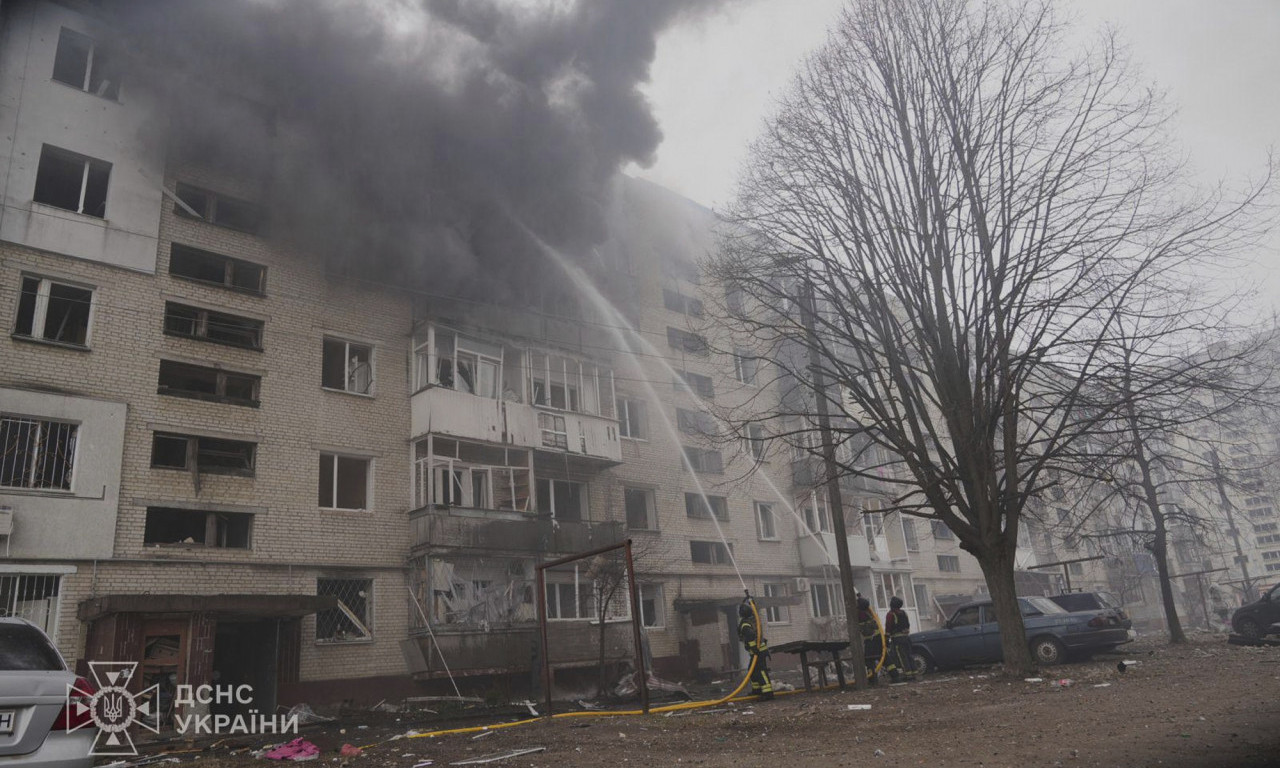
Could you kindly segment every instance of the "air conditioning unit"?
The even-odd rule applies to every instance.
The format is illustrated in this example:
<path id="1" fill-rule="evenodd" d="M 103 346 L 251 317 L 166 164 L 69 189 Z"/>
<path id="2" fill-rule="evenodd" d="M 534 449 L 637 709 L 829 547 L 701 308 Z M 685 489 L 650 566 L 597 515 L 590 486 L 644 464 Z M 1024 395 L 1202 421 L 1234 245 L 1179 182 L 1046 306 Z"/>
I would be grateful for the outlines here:
<path id="1" fill-rule="evenodd" d="M 808 592 L 810 589 L 810 580 L 805 577 L 798 577 L 794 579 L 794 591 L 797 593 Z"/>

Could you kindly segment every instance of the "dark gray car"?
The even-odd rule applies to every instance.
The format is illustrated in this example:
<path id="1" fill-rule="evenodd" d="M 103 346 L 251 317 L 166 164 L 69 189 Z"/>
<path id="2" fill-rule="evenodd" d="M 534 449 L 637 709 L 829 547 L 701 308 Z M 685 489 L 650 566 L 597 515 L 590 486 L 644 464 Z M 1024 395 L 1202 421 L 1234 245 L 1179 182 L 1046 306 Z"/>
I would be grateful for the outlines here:
<path id="1" fill-rule="evenodd" d="M 1116 613 L 1109 610 L 1068 612 L 1045 597 L 1018 598 L 1023 618 L 1027 640 L 1036 661 L 1041 664 L 1055 664 L 1064 661 L 1068 653 L 1085 655 L 1111 649 L 1131 640 Z M 979 601 L 959 606 L 943 629 L 914 633 L 910 637 L 915 666 L 922 671 L 962 667 L 966 665 L 1001 662 L 1003 654 L 998 625 L 991 601 Z"/>
<path id="2" fill-rule="evenodd" d="M 16 768 L 89 768 L 94 761 L 90 753 L 97 731 L 93 726 L 72 730 L 85 721 L 84 707 L 74 714 L 68 711 L 68 691 L 71 686 L 89 693 L 89 684 L 69 670 L 64 660 L 48 637 L 36 625 L 19 618 L 0 618 L 0 766 Z"/>
<path id="3" fill-rule="evenodd" d="M 1251 640 L 1255 640 L 1261 637 L 1273 623 L 1280 622 L 1280 584 L 1276 584 L 1258 600 L 1238 608 L 1233 615 L 1231 621 L 1233 630 L 1238 634 Z"/>

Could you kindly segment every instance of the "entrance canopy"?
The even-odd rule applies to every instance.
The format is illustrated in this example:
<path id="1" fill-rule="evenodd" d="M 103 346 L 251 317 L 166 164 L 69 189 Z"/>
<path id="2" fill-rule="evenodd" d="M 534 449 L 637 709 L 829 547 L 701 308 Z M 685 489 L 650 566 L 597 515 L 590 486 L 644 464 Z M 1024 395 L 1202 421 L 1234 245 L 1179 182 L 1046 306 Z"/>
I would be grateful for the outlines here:
<path id="1" fill-rule="evenodd" d="M 90 621 L 113 613 L 200 613 L 247 619 L 284 618 L 295 618 L 338 607 L 337 596 L 323 595 L 281 595 L 263 594 L 255 595 L 123 594 L 103 596 L 82 601 L 78 607 L 77 616 L 80 621 Z"/>

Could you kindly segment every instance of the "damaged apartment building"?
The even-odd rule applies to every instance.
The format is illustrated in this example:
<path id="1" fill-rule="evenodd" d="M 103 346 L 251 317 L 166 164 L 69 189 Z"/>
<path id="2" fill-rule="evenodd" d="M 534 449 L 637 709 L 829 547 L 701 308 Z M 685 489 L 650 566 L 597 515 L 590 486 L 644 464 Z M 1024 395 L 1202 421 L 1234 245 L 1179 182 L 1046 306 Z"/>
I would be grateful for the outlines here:
<path id="1" fill-rule="evenodd" d="M 978 591 L 981 573 L 946 529 L 880 510 L 884 494 L 867 483 L 851 486 L 846 510 L 830 510 L 811 462 L 762 433 L 732 444 L 707 438 L 717 427 L 702 402 L 767 401 L 773 381 L 750 356 L 720 354 L 700 335 L 707 290 L 694 265 L 713 245 L 711 212 L 653 185 L 625 178 L 616 183 L 609 233 L 594 268 L 620 317 L 598 306 L 567 274 L 551 300 L 493 303 L 328 271 L 320 260 L 267 236 L 262 179 L 175 149 L 181 137 L 167 136 L 164 99 L 122 76 L 111 27 L 97 3 L 1 0 L 0 25 L 0 313 L 11 329 L 0 341 L 0 611 L 41 624 L 71 661 L 137 660 L 140 686 L 233 682 L 253 685 L 256 706 L 406 696 L 454 677 L 526 681 L 537 651 L 536 564 L 630 538 L 636 547 L 640 605 L 618 604 L 611 619 L 638 612 L 657 673 L 681 679 L 744 665 L 734 625 L 744 583 L 761 604 L 772 643 L 843 632 L 831 514 L 845 514 L 859 587 L 883 612 L 893 594 L 904 598 L 917 626 L 938 620 L 938 597 Z M 591 573 L 551 572 L 546 597 L 554 663 L 568 669 L 595 664 Z M 227 109 L 255 110 L 231 97 Z"/>

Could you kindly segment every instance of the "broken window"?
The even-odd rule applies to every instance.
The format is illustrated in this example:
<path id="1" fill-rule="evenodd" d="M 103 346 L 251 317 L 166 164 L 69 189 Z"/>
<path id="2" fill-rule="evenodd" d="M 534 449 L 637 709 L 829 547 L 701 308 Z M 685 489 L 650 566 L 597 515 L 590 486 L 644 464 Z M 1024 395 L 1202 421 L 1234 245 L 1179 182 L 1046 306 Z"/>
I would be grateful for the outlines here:
<path id="1" fill-rule="evenodd" d="M 766 624 L 790 624 L 790 619 L 789 607 L 785 605 L 769 605 L 764 610 L 764 616 Z M 789 586 L 785 583 L 764 583 L 763 595 L 768 598 L 786 598 L 789 593 Z"/>
<path id="2" fill-rule="evenodd" d="M 175 202 L 174 213 L 189 218 L 195 217 L 210 223 L 251 234 L 260 234 L 265 218 L 261 207 L 257 205 L 182 183 L 176 186 L 176 196 L 181 202 Z"/>
<path id="3" fill-rule="evenodd" d="M 705 338 L 701 335 L 673 327 L 667 327 L 667 334 L 669 345 L 674 349 L 698 356 L 705 356 L 709 354 L 709 349 Z"/>
<path id="4" fill-rule="evenodd" d="M 262 349 L 263 321 L 166 301 L 165 309 L 164 330 L 166 334 L 233 346 L 255 349 Z"/>
<path id="5" fill-rule="evenodd" d="M 700 300 L 671 289 L 663 289 L 664 305 L 668 310 L 699 318 L 704 315 L 704 307 Z"/>
<path id="6" fill-rule="evenodd" d="M 634 530 L 657 530 L 657 523 L 655 494 L 653 489 L 625 487 L 624 492 L 624 502 L 627 528 Z"/>
<path id="7" fill-rule="evenodd" d="M 59 490 L 71 490 L 78 426 L 71 423 L 6 415 L 0 418 L 0 486 L 13 488 Z"/>
<path id="8" fill-rule="evenodd" d="M 170 275 L 256 294 L 263 294 L 265 290 L 265 266 L 177 243 L 171 243 L 169 269 Z"/>
<path id="9" fill-rule="evenodd" d="M 624 438 L 637 439 L 647 439 L 647 424 L 645 418 L 645 409 L 643 401 L 625 398 L 617 398 L 616 405 L 616 412 L 620 427 L 620 436 Z"/>
<path id="10" fill-rule="evenodd" d="M 690 541 L 691 562 L 699 564 L 727 564 L 731 563 L 732 548 L 721 542 L 699 541 Z"/>
<path id="11" fill-rule="evenodd" d="M 147 507 L 143 544 L 154 545 L 183 545 L 219 548 L 249 548 L 253 514 L 158 507 Z"/>
<path id="12" fill-rule="evenodd" d="M 373 375 L 371 346 L 326 337 L 323 342 L 322 363 L 322 387 L 359 394 L 372 394 Z"/>
<path id="13" fill-rule="evenodd" d="M 580 576 L 576 567 L 571 577 L 560 575 L 553 576 L 556 580 L 546 582 L 546 613 L 548 620 L 589 620 L 595 618 L 595 590 L 592 582 Z"/>
<path id="14" fill-rule="evenodd" d="M 153 439 L 151 466 L 155 468 L 189 470 L 202 473 L 253 476 L 255 467 L 256 444 L 247 441 L 159 432 L 154 432 Z"/>
<path id="15" fill-rule="evenodd" d="M 661 628 L 665 626 L 665 603 L 663 589 L 663 585 L 658 583 L 642 583 L 638 587 L 641 610 L 641 624 L 647 628 Z"/>
<path id="16" fill-rule="evenodd" d="M 415 593 L 430 613 L 431 619 L 439 624 L 493 625 L 533 622 L 537 615 L 533 562 L 528 559 L 477 557 L 442 558 L 433 556 L 424 559 L 424 569 L 412 572 L 416 576 Z M 415 626 L 422 627 L 420 616 L 414 615 Z"/>
<path id="17" fill-rule="evenodd" d="M 565 417 L 553 414 L 539 412 L 538 421 L 542 436 L 542 446 L 551 448 L 568 449 L 568 437 Z"/>
<path id="18" fill-rule="evenodd" d="M 337 643 L 372 639 L 371 600 L 373 580 L 369 579 L 342 579 L 318 578 L 316 594 L 320 596 L 332 596 L 338 599 L 338 607 L 321 611 L 316 614 L 316 641 Z"/>
<path id="19" fill-rule="evenodd" d="M 370 459 L 321 452 L 319 459 L 319 507 L 327 509 L 356 510 L 368 510 L 368 503 L 370 472 Z"/>
<path id="20" fill-rule="evenodd" d="M 718 474 L 723 473 L 723 461 L 720 451 L 693 447 L 683 447 L 684 454 L 690 467 L 695 471 L 701 473 Z"/>
<path id="21" fill-rule="evenodd" d="M 33 197 L 33 201 L 78 213 L 105 219 L 105 208 L 111 164 L 49 145 L 44 145 L 41 152 Z"/>
<path id="22" fill-rule="evenodd" d="M 543 478 L 538 478 L 537 483 L 537 507 L 539 512 L 561 521 L 580 521 L 587 517 L 586 487 L 584 483 Z"/>
<path id="23" fill-rule="evenodd" d="M 503 377 L 504 357 L 510 355 L 517 360 L 519 356 L 508 352 L 502 345 L 469 337 L 451 330 L 432 326 L 428 331 L 427 341 L 415 346 L 415 386 L 419 389 L 432 384 L 484 397 L 520 400 L 518 380 L 509 382 Z"/>
<path id="24" fill-rule="evenodd" d="M 93 293 L 92 289 L 30 276 L 23 276 L 14 334 L 25 337 L 84 347 L 87 343 Z"/>
<path id="25" fill-rule="evenodd" d="M 811 608 L 813 618 L 830 618 L 844 615 L 844 609 L 843 598 L 838 584 L 827 582 L 811 582 L 810 586 Z"/>
<path id="26" fill-rule="evenodd" d="M 231 404 L 257 407 L 260 377 L 255 375 L 232 372 L 220 369 L 166 360 L 161 360 L 159 371 L 158 394 L 209 400 Z"/>
<path id="27" fill-rule="evenodd" d="M 824 492 L 816 491 L 802 499 L 802 515 L 808 532 L 820 533 L 829 533 L 833 530 L 830 512 Z"/>
<path id="28" fill-rule="evenodd" d="M 63 27 L 60 32 L 55 57 L 52 79 L 83 91 L 116 101 L 119 95 L 120 79 L 117 63 L 109 49 L 85 35 Z"/>
<path id="29" fill-rule="evenodd" d="M 778 540 L 777 526 L 772 504 L 758 501 L 754 503 L 756 515 L 758 538 L 769 541 Z"/>
<path id="30" fill-rule="evenodd" d="M 686 515 L 690 518 L 697 519 L 710 519 L 713 515 L 717 520 L 728 521 L 727 499 L 721 496 L 707 495 L 691 492 L 685 492 Z"/>
<path id="31" fill-rule="evenodd" d="M 733 358 L 735 378 L 740 382 L 746 384 L 753 384 L 756 378 L 758 369 L 758 360 L 747 350 L 739 348 L 734 350 Z"/>
<path id="32" fill-rule="evenodd" d="M 439 437 L 418 441 L 415 446 L 415 503 L 420 508 L 429 504 L 491 510 L 528 511 L 530 499 L 529 451 L 472 443 Z"/>
<path id="33" fill-rule="evenodd" d="M 612 370 L 590 362 L 564 356 L 529 350 L 529 390 L 532 404 L 557 409 L 609 417 L 614 417 L 615 396 Z"/>
<path id="34" fill-rule="evenodd" d="M 764 459 L 766 446 L 765 431 L 763 425 L 757 424 L 748 424 L 745 428 L 745 446 L 750 456 L 759 461 Z"/>
<path id="35" fill-rule="evenodd" d="M 681 371 L 679 375 L 683 378 L 675 381 L 674 386 L 677 391 L 691 391 L 700 398 L 708 400 L 713 399 L 715 395 L 713 382 L 710 377 L 685 371 Z"/>

